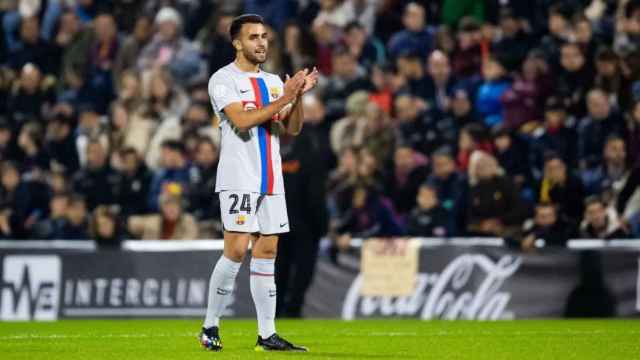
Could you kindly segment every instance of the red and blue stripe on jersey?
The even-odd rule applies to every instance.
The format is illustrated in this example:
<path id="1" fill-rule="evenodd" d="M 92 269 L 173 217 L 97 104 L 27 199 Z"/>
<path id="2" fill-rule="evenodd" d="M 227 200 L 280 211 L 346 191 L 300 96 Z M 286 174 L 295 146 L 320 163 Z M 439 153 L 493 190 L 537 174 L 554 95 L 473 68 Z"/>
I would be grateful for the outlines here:
<path id="1" fill-rule="evenodd" d="M 271 145 L 271 121 L 267 121 L 258 127 L 258 137 L 261 161 L 261 193 L 266 194 L 273 194 L 274 183 L 273 164 Z M 250 77 L 250 81 L 255 95 L 256 107 L 259 108 L 266 106 L 270 103 L 268 90 L 265 82 L 263 78 Z"/>

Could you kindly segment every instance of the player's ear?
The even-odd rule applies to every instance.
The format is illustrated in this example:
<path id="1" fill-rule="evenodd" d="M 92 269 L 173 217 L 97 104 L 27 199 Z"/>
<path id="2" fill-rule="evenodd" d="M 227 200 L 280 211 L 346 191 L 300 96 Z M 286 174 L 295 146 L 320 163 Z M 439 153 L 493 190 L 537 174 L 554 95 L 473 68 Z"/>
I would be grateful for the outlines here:
<path id="1" fill-rule="evenodd" d="M 242 45 L 239 39 L 234 39 L 232 43 L 236 51 L 240 51 L 242 49 Z"/>

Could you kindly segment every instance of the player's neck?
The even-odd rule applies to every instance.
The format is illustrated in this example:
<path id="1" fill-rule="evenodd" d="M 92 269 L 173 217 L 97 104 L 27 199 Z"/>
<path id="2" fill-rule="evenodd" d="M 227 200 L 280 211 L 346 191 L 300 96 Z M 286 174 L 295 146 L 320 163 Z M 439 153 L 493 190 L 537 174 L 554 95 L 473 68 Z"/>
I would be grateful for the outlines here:
<path id="1" fill-rule="evenodd" d="M 256 72 L 256 73 L 260 71 L 259 64 L 253 63 L 247 59 L 243 56 L 239 55 L 240 56 L 237 56 L 234 62 L 237 67 L 242 71 L 247 72 Z"/>

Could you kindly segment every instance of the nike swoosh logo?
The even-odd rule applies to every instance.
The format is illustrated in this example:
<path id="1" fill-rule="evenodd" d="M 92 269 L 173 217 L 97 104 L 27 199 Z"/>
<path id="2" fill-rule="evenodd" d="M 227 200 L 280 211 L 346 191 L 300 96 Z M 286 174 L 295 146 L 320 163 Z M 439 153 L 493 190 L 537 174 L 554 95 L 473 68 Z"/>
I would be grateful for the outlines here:
<path id="1" fill-rule="evenodd" d="M 248 90 L 240 90 L 240 93 L 243 94 L 248 92 L 251 90 L 246 89 Z"/>
<path id="2" fill-rule="evenodd" d="M 280 228 L 282 228 L 288 224 L 289 223 L 283 223 L 285 224 L 280 224 Z"/>
<path id="3" fill-rule="evenodd" d="M 269 290 L 268 295 L 270 297 L 275 297 L 277 293 L 278 292 L 274 291 Z"/>

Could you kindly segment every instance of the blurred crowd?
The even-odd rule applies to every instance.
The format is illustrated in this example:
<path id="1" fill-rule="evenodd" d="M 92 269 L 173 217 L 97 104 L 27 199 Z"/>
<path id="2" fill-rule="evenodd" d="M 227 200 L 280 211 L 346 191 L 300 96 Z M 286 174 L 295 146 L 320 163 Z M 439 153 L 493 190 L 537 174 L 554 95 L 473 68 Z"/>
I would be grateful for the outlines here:
<path id="1" fill-rule="evenodd" d="M 270 25 L 270 49 L 264 70 L 283 75 L 316 66 L 322 74 L 317 91 L 304 97 L 305 127 L 299 138 L 282 138 L 283 165 L 291 223 L 314 238 L 328 234 L 341 249 L 354 237 L 385 236 L 497 236 L 525 249 L 535 248 L 538 238 L 553 246 L 577 238 L 640 238 L 640 0 L 430 0 L 413 2 L 397 0 L 201 0 L 22 0 L 1 2 L 2 34 L 0 41 L 0 239 L 96 239 L 102 244 L 117 244 L 124 238 L 159 239 L 215 238 L 221 235 L 218 200 L 214 190 L 220 136 L 207 94 L 208 77 L 236 56 L 227 31 L 234 16 L 245 12 L 261 14 Z"/>

